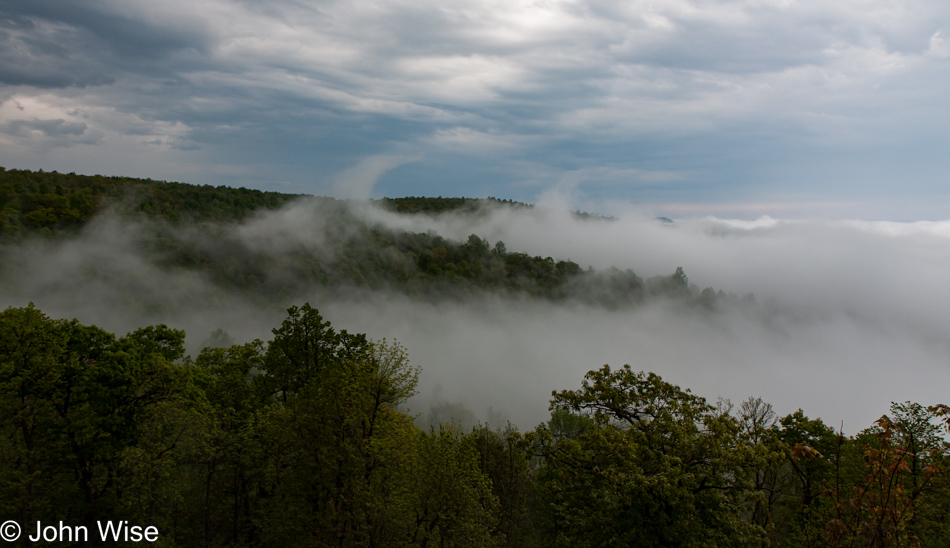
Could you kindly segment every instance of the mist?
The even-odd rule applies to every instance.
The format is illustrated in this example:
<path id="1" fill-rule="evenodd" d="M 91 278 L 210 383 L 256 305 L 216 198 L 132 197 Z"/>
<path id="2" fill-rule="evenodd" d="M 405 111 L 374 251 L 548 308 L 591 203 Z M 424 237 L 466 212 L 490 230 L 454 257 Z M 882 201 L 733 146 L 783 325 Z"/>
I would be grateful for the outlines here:
<path id="1" fill-rule="evenodd" d="M 74 318 L 120 333 L 160 322 L 187 331 L 189 350 L 194 356 L 215 329 L 224 329 L 236 342 L 270 338 L 270 330 L 280 324 L 287 306 L 309 301 L 338 329 L 366 333 L 371 339 L 396 339 L 407 348 L 413 364 L 422 368 L 418 393 L 409 409 L 424 417 L 434 405 L 468 409 L 472 418 L 495 423 L 508 420 L 525 430 L 546 419 L 551 391 L 578 387 L 585 372 L 605 364 L 651 371 L 708 399 L 762 397 L 783 414 L 799 409 L 851 434 L 870 425 L 895 401 L 911 400 L 926 405 L 945 401 L 950 379 L 950 348 L 945 326 L 950 324 L 950 222 L 792 221 L 765 217 L 754 221 L 706 217 L 663 223 L 635 207 L 614 206 L 613 219 L 576 217 L 557 199 L 530 209 L 494 207 L 467 214 L 399 215 L 366 201 L 328 203 L 304 199 L 236 225 L 188 225 L 177 228 L 145 220 L 130 221 L 113 212 L 95 219 L 74 239 L 32 242 L 0 249 L 0 306 L 24 306 L 30 301 L 53 318 Z M 341 251 L 332 244 L 349 229 L 334 222 L 342 212 L 363 223 L 414 232 L 431 231 L 462 242 L 472 233 L 491 242 L 504 241 L 508 250 L 574 261 L 583 267 L 632 269 L 641 276 L 668 275 L 682 265 L 695 292 L 707 287 L 738 295 L 755 294 L 755 304 L 724 304 L 711 310 L 659 300 L 617 311 L 585 304 L 486 294 L 466 299 L 420 300 L 398 292 L 297 285 L 277 303 L 222 288 L 201 271 L 167 267 L 159 249 L 142 243 L 157 231 L 170 231 L 207 253 L 215 252 L 213 234 L 255 252 L 263 276 L 276 279 L 295 276 L 282 257 L 292 253 L 330 256 Z"/>

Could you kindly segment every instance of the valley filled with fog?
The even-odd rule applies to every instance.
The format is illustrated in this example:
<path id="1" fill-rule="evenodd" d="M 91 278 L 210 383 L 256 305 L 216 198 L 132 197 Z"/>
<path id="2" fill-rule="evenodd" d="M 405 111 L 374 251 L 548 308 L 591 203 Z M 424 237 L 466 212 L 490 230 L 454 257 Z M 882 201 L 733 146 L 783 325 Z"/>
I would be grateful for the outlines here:
<path id="1" fill-rule="evenodd" d="M 106 213 L 85 226 L 76 237 L 47 241 L 37 239 L 2 247 L 0 306 L 24 306 L 30 301 L 53 318 L 73 318 L 121 333 L 158 322 L 186 330 L 188 350 L 195 356 L 214 330 L 223 328 L 235 342 L 269 338 L 290 305 L 309 301 L 338 329 L 366 333 L 371 339 L 396 339 L 407 348 L 412 363 L 422 368 L 418 394 L 408 406 L 424 420 L 451 415 L 462 421 L 512 422 L 525 430 L 547 419 L 551 391 L 577 387 L 585 373 L 604 364 L 651 371 L 714 402 L 719 396 L 737 402 L 756 395 L 773 404 L 780 416 L 799 409 L 851 434 L 870 425 L 895 401 L 912 401 L 927 405 L 945 401 L 950 372 L 950 345 L 945 330 L 950 321 L 950 222 L 789 221 L 764 217 L 753 222 L 709 217 L 662 222 L 635 208 L 617 207 L 611 218 L 580 218 L 562 201 L 526 209 L 493 207 L 467 213 L 432 215 L 395 213 L 368 202 L 345 202 L 349 214 L 363 224 L 416 233 L 430 232 L 462 242 L 472 233 L 489 242 L 503 241 L 508 250 L 572 261 L 587 269 L 631 269 L 643 278 L 668 274 L 683 266 L 694 295 L 707 287 L 736 296 L 709 307 L 686 306 L 673 300 L 654 299 L 637 306 L 612 308 L 571 301 L 557 302 L 529 297 L 481 293 L 464 298 L 418 299 L 397 291 L 298 285 L 294 292 L 269 303 L 227 290 L 198 271 L 164 265 L 140 238 L 156 229 L 155 222 Z M 236 224 L 169 227 L 198 248 L 212 229 L 266 257 L 257 267 L 271 277 L 292 276 L 280 258 L 288 252 L 324 255 L 339 253 L 326 236 L 334 218 L 322 202 L 304 199 Z"/>

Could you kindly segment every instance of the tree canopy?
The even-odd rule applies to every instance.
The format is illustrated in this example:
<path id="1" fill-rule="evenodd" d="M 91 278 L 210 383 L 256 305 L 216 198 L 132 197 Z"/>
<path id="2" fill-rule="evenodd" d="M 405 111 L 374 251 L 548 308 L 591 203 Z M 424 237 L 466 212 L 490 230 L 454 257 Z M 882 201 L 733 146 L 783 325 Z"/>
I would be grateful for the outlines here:
<path id="1" fill-rule="evenodd" d="M 524 435 L 510 425 L 480 425 L 467 432 L 449 422 L 422 429 L 405 406 L 416 389 L 419 373 L 400 344 L 335 329 L 309 304 L 291 307 L 271 340 L 205 347 L 195 359 L 183 354 L 184 332 L 157 324 L 120 336 L 78 322 L 50 318 L 31 305 L 0 313 L 0 513 L 22 524 L 61 522 L 94 530 L 98 520 L 120 520 L 157 527 L 165 546 L 787 546 L 938 547 L 950 542 L 950 482 L 947 475 L 946 406 L 896 403 L 872 426 L 850 438 L 799 411 L 778 418 L 768 403 L 753 397 L 736 406 L 722 400 L 714 404 L 649 372 L 605 366 L 587 373 L 578 389 L 552 392 L 550 420 Z"/>
<path id="2" fill-rule="evenodd" d="M 509 297 L 578 302 L 608 308 L 634 307 L 652 299 L 671 299 L 707 308 L 739 300 L 712 291 L 694 296 L 683 268 L 670 265 L 673 274 L 642 278 L 630 269 L 609 268 L 595 271 L 564 257 L 534 255 L 525 250 L 509 250 L 503 241 L 491 243 L 475 233 L 458 242 L 433 232 L 416 233 L 370 222 L 356 214 L 348 202 L 327 198 L 119 177 L 89 176 L 0 168 L 0 245 L 0 257 L 36 240 L 66 241 L 80 237 L 82 229 L 99 215 L 118 215 L 123 232 L 146 261 L 162 269 L 194 272 L 226 291 L 285 307 L 295 295 L 311 295 L 314 288 L 355 291 L 394 291 L 420 299 L 464 299 L 487 293 Z M 443 213 L 478 214 L 485 207 L 529 209 L 530 204 L 494 199 L 408 197 L 382 200 L 381 204 L 407 215 Z M 283 233 L 271 235 L 271 245 L 260 245 L 248 224 L 263 213 L 293 203 L 309 205 L 307 222 L 320 246 Z M 593 221 L 601 218 L 586 213 L 579 217 Z"/>

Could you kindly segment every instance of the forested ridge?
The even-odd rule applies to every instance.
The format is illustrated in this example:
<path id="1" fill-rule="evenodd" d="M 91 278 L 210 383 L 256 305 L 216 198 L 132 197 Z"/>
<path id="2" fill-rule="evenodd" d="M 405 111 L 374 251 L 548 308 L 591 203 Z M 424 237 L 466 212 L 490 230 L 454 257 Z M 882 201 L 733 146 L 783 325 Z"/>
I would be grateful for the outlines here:
<path id="1" fill-rule="evenodd" d="M 90 545 L 98 542 L 96 523 L 105 519 L 158 528 L 158 545 L 190 547 L 259 546 L 723 546 L 936 547 L 950 545 L 949 408 L 937 402 L 894 402 L 877 422 L 851 436 L 801 410 L 782 416 L 760 398 L 711 402 L 650 373 L 651 363 L 607 367 L 594 362 L 576 389 L 552 392 L 549 419 L 524 432 L 509 424 L 425 424 L 408 405 L 422 373 L 409 359 L 409 348 L 330 325 L 315 307 L 291 306 L 270 339 L 238 342 L 219 330 L 192 357 L 185 354 L 185 332 L 158 324 L 121 335 L 75 320 L 53 319 L 32 305 L 0 311 L 0 520 L 24 524 L 23 546 L 37 522 L 88 528 Z M 23 252 L 69 249 L 75 255 L 105 240 L 111 257 L 131 253 L 158 271 L 198 275 L 226 295 L 284 308 L 304 294 L 385 293 L 452 303 L 487 295 L 516 303 L 530 299 L 614 309 L 659 302 L 705 320 L 723 306 L 755 306 L 755 300 L 692 288 L 684 270 L 671 265 L 672 274 L 643 279 L 631 270 L 585 268 L 566 257 L 544 257 L 472 234 L 461 241 L 380 222 L 345 200 L 146 180 L 0 169 L 0 281 Z M 481 215 L 495 207 L 529 214 L 532 205 L 495 199 L 408 197 L 378 201 L 389 215 Z M 130 307 L 141 306 L 153 277 L 129 285 Z M 71 271 L 70 276 L 104 278 L 96 259 Z M 606 222 L 601 216 L 575 212 L 578 222 Z"/>
<path id="2" fill-rule="evenodd" d="M 261 191 L 253 189 L 191 184 L 125 177 L 96 175 L 92 176 L 53 172 L 9 169 L 0 166 L 0 233 L 8 238 L 36 234 L 51 236 L 78 228 L 108 207 L 117 207 L 125 213 L 156 217 L 171 221 L 240 221 L 257 210 L 277 208 L 303 195 Z M 378 202 L 385 207 L 401 213 L 414 213 L 475 212 L 485 203 L 523 209 L 534 207 L 529 204 L 490 197 L 484 198 L 440 197 L 416 197 L 384 198 Z M 585 217 L 593 214 L 577 212 Z"/>
<path id="3" fill-rule="evenodd" d="M 738 298 L 708 289 L 693 295 L 684 269 L 671 265 L 672 275 L 643 279 L 630 269 L 587 269 L 567 258 L 543 257 L 519 250 L 508 250 L 502 241 L 492 243 L 473 233 L 464 241 L 456 241 L 432 232 L 415 233 L 361 220 L 354 215 L 351 202 L 326 198 L 118 177 L 89 176 L 0 168 L 0 245 L 15 246 L 38 240 L 54 241 L 73 238 L 97 217 L 107 213 L 138 229 L 128 231 L 136 240 L 135 247 L 150 252 L 150 259 L 163 268 L 188 270 L 200 273 L 222 288 L 265 302 L 284 303 L 314 287 L 335 288 L 357 291 L 394 291 L 414 297 L 430 299 L 463 298 L 486 293 L 557 300 L 572 300 L 611 308 L 635 306 L 653 297 L 671 298 L 712 308 L 718 301 L 738 302 Z M 307 204 L 311 225 L 306 229 L 320 232 L 311 239 L 320 241 L 319 247 L 287 235 L 278 245 L 253 245 L 239 228 L 258 214 L 292 204 Z M 530 204 L 497 199 L 407 197 L 382 199 L 376 204 L 407 215 L 453 213 L 478 215 L 486 206 L 530 210 Z M 577 218 L 599 223 L 607 218 L 589 213 L 575 212 Z"/>
<path id="4" fill-rule="evenodd" d="M 258 209 L 274 209 L 299 196 L 297 195 L 221 186 L 199 185 L 123 177 L 95 175 L 91 176 L 53 172 L 7 169 L 0 166 L 0 234 L 8 239 L 37 234 L 49 237 L 73 231 L 87 223 L 97 214 L 110 207 L 118 207 L 125 213 L 164 218 L 171 221 L 239 221 Z"/>
<path id="5" fill-rule="evenodd" d="M 308 304 L 291 307 L 270 340 L 205 348 L 194 358 L 183 355 L 184 332 L 158 324 L 118 336 L 91 325 L 48 317 L 33 306 L 0 311 L 0 518 L 16 520 L 31 535 L 36 522 L 88 527 L 90 544 L 98 544 L 96 521 L 117 520 L 158 529 L 160 546 L 784 546 L 939 547 L 950 543 L 950 483 L 948 479 L 948 407 L 895 402 L 875 424 L 850 437 L 800 410 L 780 418 L 762 399 L 712 403 L 637 367 L 601 367 L 588 372 L 577 389 L 552 392 L 550 420 L 525 433 L 505 424 L 485 424 L 466 431 L 450 423 L 422 429 L 404 403 L 414 393 L 419 373 L 400 344 L 336 329 Z"/>

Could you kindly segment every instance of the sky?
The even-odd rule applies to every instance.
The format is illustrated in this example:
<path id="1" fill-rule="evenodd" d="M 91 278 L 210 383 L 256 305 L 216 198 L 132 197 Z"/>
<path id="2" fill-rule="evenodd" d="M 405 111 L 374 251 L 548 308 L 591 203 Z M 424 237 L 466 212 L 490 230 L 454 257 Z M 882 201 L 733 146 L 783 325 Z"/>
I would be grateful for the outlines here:
<path id="1" fill-rule="evenodd" d="M 651 0 L 271 1 L 5 0 L 0 6 L 0 165 L 11 168 L 128 176 L 352 198 L 413 195 L 495 197 L 534 202 L 556 193 L 579 209 L 605 211 L 619 203 L 677 219 L 709 216 L 750 220 L 766 215 L 785 219 L 897 221 L 950 219 L 950 157 L 945 148 L 950 139 L 950 5 L 944 0 Z"/>

